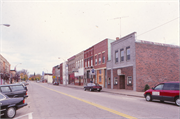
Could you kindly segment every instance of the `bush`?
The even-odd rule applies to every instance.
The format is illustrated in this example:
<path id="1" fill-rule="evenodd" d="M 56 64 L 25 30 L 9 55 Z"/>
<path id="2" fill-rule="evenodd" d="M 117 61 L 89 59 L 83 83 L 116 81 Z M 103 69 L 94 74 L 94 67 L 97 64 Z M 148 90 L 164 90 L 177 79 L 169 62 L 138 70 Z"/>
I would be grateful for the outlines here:
<path id="1" fill-rule="evenodd" d="M 144 90 L 145 91 L 149 89 L 150 89 L 149 85 L 147 84 L 146 83 Z"/>

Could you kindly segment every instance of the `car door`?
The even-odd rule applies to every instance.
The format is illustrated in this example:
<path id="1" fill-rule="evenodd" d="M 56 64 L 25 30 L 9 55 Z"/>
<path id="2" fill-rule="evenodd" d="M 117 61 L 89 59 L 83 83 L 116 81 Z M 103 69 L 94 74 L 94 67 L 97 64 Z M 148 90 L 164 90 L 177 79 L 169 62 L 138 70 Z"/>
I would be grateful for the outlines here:
<path id="1" fill-rule="evenodd" d="M 12 91 L 9 86 L 1 86 L 0 89 L 1 87 L 1 92 L 9 97 L 13 97 L 14 96 L 12 92 Z"/>
<path id="2" fill-rule="evenodd" d="M 179 92 L 178 93 L 179 87 L 178 89 L 179 85 L 178 83 L 165 83 L 163 89 L 162 93 L 162 97 L 164 101 L 174 101 L 174 97 L 177 96 Z"/>
<path id="3" fill-rule="evenodd" d="M 165 83 L 162 83 L 160 84 L 155 87 L 154 88 L 152 92 L 152 99 L 155 99 L 162 100 L 162 91 L 164 84 Z"/>

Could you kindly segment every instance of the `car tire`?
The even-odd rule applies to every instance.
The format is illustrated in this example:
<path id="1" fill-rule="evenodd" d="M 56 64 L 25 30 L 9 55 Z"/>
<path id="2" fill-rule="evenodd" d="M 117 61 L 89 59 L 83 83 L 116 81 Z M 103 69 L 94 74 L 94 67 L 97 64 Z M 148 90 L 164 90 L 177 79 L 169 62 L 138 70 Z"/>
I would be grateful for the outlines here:
<path id="1" fill-rule="evenodd" d="M 160 100 L 161 103 L 165 102 L 163 101 L 165 100 Z"/>
<path id="2" fill-rule="evenodd" d="M 85 87 L 84 90 L 85 91 L 86 91 Z"/>
<path id="3" fill-rule="evenodd" d="M 175 104 L 178 106 L 180 106 L 180 98 L 178 96 L 175 100 Z"/>
<path id="4" fill-rule="evenodd" d="M 15 107 L 12 107 L 8 108 L 5 112 L 5 117 L 7 118 L 11 118 L 15 117 L 16 113 L 16 111 Z"/>
<path id="5" fill-rule="evenodd" d="M 146 101 L 152 101 L 152 98 L 150 94 L 147 94 L 145 98 L 146 98 Z"/>
<path id="6" fill-rule="evenodd" d="M 92 91 L 91 87 L 90 90 L 91 91 Z"/>
<path id="7" fill-rule="evenodd" d="M 99 93 L 101 90 L 98 90 Z"/>

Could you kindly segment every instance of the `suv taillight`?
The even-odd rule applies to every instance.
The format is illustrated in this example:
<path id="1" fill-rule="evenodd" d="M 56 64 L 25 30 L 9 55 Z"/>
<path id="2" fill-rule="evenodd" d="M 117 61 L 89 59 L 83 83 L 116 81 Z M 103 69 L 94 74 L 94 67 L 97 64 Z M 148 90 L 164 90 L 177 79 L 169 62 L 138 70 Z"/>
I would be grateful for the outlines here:
<path id="1" fill-rule="evenodd" d="M 27 92 L 26 90 L 26 94 L 27 96 Z"/>
<path id="2" fill-rule="evenodd" d="M 23 101 L 23 105 L 25 102 L 25 98 Z"/>

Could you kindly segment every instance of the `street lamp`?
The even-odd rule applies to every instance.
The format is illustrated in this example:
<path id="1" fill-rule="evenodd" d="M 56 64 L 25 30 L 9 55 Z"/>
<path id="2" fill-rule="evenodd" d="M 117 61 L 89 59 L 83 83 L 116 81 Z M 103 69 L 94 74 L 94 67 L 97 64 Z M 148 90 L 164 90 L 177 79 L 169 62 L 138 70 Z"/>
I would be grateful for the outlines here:
<path id="1" fill-rule="evenodd" d="M 23 63 L 19 63 L 19 64 L 16 65 L 14 69 L 16 72 L 16 69 L 17 65 L 21 64 Z"/>
<path id="2" fill-rule="evenodd" d="M 0 24 L 1 25 L 8 27 L 11 25 L 9 24 Z"/>
<path id="3" fill-rule="evenodd" d="M 0 25 L 8 27 L 11 25 L 9 24 L 0 24 Z M 1 36 L 1 41 L 0 46 L 1 44 L 1 48 L 0 51 L 1 49 L 0 54 L 2 51 L 2 34 Z M 2 27 L 1 29 L 1 34 L 2 32 Z"/>

